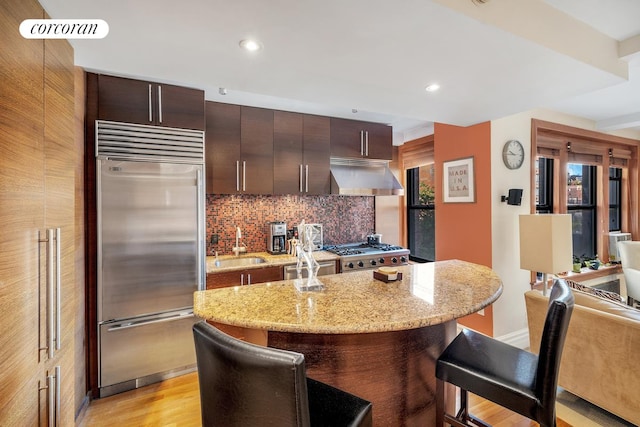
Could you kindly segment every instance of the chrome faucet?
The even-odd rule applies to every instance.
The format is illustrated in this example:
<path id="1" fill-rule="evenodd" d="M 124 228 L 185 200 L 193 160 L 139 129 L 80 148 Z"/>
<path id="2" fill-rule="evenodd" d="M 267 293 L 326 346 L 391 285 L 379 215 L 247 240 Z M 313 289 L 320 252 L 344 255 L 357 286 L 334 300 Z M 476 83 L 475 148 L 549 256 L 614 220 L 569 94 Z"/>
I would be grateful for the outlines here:
<path id="1" fill-rule="evenodd" d="M 242 237 L 242 233 L 240 227 L 236 227 L 236 243 L 232 250 L 235 255 L 237 256 L 242 252 L 246 252 L 246 247 L 244 246 L 240 246 L 241 241 L 240 240 Z"/>

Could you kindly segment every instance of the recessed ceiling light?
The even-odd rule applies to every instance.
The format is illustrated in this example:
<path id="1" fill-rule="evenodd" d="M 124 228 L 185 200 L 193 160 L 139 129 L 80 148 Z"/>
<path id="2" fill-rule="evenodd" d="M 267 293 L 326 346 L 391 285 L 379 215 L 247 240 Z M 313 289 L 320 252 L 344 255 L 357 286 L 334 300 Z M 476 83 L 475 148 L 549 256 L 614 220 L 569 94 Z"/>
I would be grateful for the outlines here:
<path id="1" fill-rule="evenodd" d="M 240 47 L 241 47 L 246 50 L 252 52 L 260 50 L 262 47 L 261 43 L 257 41 L 249 39 L 244 39 L 239 42 Z"/>
<path id="2" fill-rule="evenodd" d="M 426 86 L 425 90 L 428 92 L 434 92 L 440 89 L 440 85 L 436 83 L 434 83 L 427 86 Z"/>

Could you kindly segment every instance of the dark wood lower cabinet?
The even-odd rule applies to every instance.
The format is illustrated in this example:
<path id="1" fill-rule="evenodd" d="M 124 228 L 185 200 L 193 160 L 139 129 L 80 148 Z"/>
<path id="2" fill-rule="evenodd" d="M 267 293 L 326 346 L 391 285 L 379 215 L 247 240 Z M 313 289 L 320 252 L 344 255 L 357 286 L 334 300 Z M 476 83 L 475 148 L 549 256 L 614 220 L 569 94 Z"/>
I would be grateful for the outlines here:
<path id="1" fill-rule="evenodd" d="M 257 268 L 215 273 L 208 273 L 206 281 L 206 289 L 216 289 L 241 285 L 242 284 L 247 285 L 283 280 L 283 267 L 279 266 L 270 266 L 272 267 Z M 254 330 L 228 325 L 216 322 L 208 321 L 211 324 L 229 335 L 242 340 L 246 340 L 252 342 L 259 342 L 264 341 L 266 346 L 266 336 L 256 339 Z"/>
<path id="2" fill-rule="evenodd" d="M 214 289 L 242 285 L 246 285 L 283 280 L 283 268 L 280 266 L 269 266 L 271 267 L 254 268 L 216 273 L 208 273 L 206 281 L 206 289 Z"/>
<path id="3" fill-rule="evenodd" d="M 456 320 L 443 323 L 414 329 L 387 332 L 352 334 L 311 334 L 268 331 L 268 346 L 298 352 L 304 354 L 307 374 L 313 378 L 354 394 L 372 402 L 374 426 L 435 426 L 435 360 L 456 334 Z M 446 390 L 451 393 L 453 388 Z"/>

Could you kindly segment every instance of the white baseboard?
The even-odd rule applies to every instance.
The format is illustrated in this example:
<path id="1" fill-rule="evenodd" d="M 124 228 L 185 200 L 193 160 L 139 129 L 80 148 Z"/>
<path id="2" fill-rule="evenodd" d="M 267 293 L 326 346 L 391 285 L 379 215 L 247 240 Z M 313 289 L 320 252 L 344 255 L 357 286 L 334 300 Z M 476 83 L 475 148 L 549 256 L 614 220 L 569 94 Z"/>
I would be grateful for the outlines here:
<path id="1" fill-rule="evenodd" d="M 503 336 L 495 337 L 498 340 L 516 347 L 523 349 L 527 349 L 530 347 L 528 327 L 520 330 L 512 332 Z"/>
<path id="2" fill-rule="evenodd" d="M 520 330 L 512 332 L 508 334 L 494 338 L 498 340 L 511 345 L 518 348 L 524 349 L 528 349 L 530 346 L 528 328 L 525 328 Z M 464 328 L 471 329 L 457 323 L 457 333 L 460 333 Z"/>

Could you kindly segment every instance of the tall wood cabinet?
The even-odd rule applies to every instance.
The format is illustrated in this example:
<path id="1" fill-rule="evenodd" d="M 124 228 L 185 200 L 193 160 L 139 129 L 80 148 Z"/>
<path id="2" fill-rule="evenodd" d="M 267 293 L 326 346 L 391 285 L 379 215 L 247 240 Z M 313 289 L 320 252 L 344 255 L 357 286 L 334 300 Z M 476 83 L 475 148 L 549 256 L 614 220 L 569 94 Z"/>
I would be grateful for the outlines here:
<path id="1" fill-rule="evenodd" d="M 212 102 L 206 102 L 206 129 L 205 133 L 206 143 L 206 166 L 207 194 L 272 194 L 273 190 L 273 110 Z"/>
<path id="2" fill-rule="evenodd" d="M 0 86 L 0 222 L 3 228 L 0 244 L 0 379 L 0 425 L 73 425 L 75 412 L 75 317 L 78 302 L 75 297 L 75 226 L 74 213 L 75 187 L 73 50 L 68 42 L 60 40 L 28 40 L 21 37 L 17 29 L 24 19 L 46 16 L 36 0 L 8 0 L 0 9 L 1 55 L 0 62 L 4 80 Z M 58 229 L 60 239 L 45 241 L 55 235 Z M 53 341 L 53 352 L 48 351 Z"/>
<path id="3" fill-rule="evenodd" d="M 274 111 L 274 194 L 324 195 L 330 193 L 330 119 L 326 117 L 281 111 Z"/>

